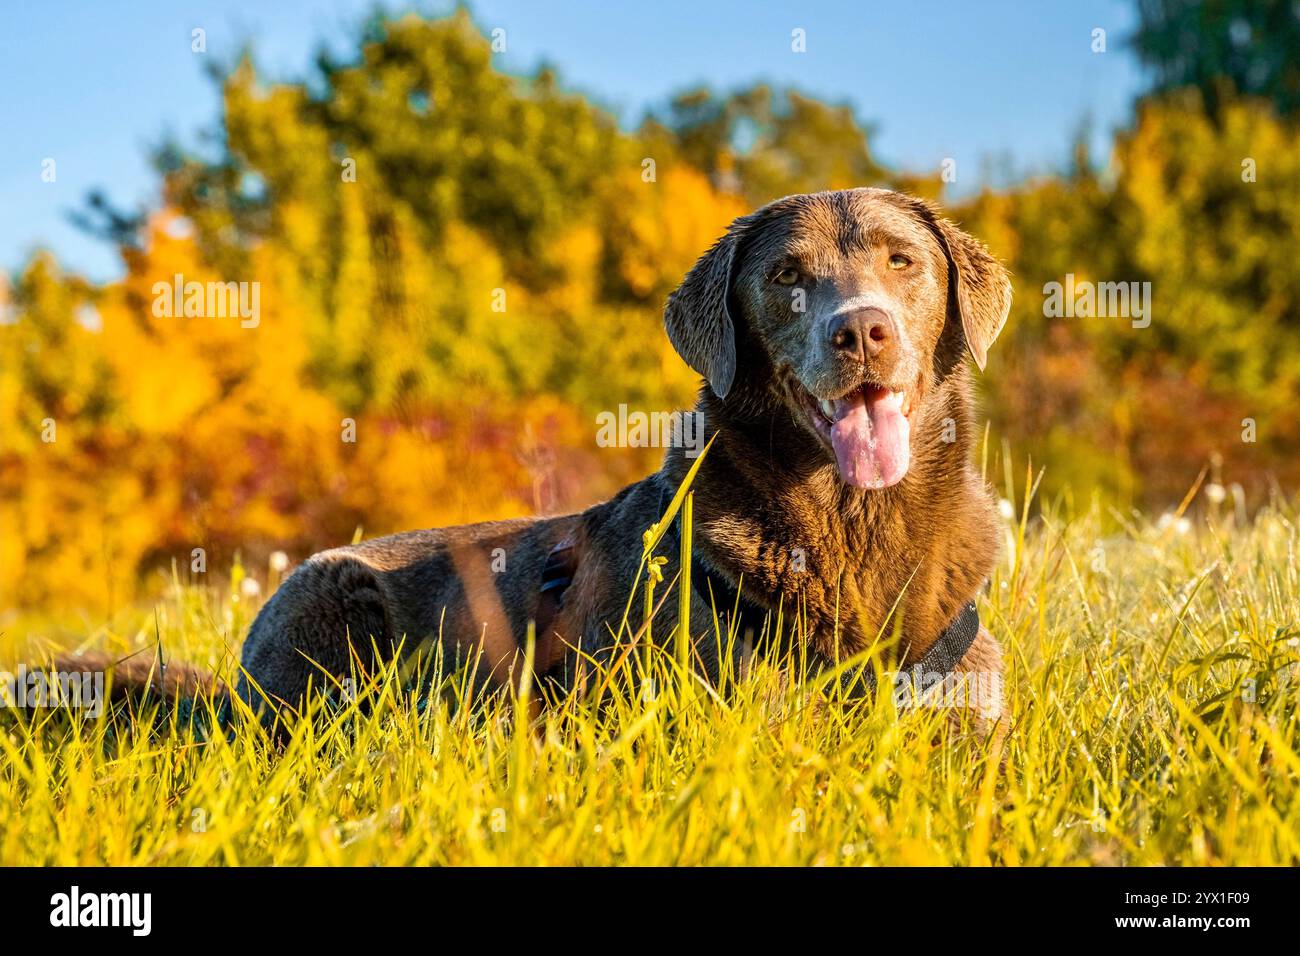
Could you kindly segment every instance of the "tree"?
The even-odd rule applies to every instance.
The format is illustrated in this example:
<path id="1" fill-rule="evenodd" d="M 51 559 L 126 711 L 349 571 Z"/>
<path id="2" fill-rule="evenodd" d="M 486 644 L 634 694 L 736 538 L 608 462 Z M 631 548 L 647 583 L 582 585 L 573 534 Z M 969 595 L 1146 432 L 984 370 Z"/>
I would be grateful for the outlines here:
<path id="1" fill-rule="evenodd" d="M 1218 118 L 1225 104 L 1236 94 L 1268 98 L 1281 115 L 1294 115 L 1300 105 L 1300 7 L 1292 0 L 1138 0 L 1140 24 L 1133 41 L 1137 54 L 1155 73 L 1154 93 L 1192 87 L 1200 91 L 1210 115 Z"/>

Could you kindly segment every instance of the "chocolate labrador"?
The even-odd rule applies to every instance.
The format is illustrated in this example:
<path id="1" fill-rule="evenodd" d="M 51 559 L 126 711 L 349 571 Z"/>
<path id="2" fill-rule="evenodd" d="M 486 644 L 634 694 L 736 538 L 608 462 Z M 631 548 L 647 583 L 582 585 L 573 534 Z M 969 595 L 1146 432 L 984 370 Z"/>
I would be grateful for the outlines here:
<path id="1" fill-rule="evenodd" d="M 799 609 L 801 639 L 812 657 L 840 661 L 902 632 L 885 654 L 896 673 L 1001 673 L 1001 648 L 975 615 L 973 600 L 990 572 L 999 542 L 994 502 L 971 463 L 975 432 L 968 352 L 980 368 L 1009 311 L 1009 274 L 980 244 L 920 200 L 879 188 L 785 197 L 735 221 L 667 299 L 666 332 L 677 351 L 704 379 L 695 409 L 715 439 L 695 479 L 691 628 L 697 667 L 711 677 L 720 665 L 715 614 L 748 618 L 750 629 L 771 633 L 770 611 Z M 239 694 L 246 700 L 299 701 L 320 669 L 342 677 L 356 664 L 352 652 L 430 646 L 476 659 L 485 680 L 502 683 L 518 678 L 529 621 L 536 622 L 535 675 L 569 689 L 580 679 L 583 663 L 610 653 L 641 564 L 643 533 L 658 521 L 693 461 L 681 447 L 668 450 L 661 470 L 580 514 L 396 534 L 316 554 L 290 575 L 257 616 L 243 650 Z M 665 581 L 678 576 L 678 550 L 670 533 L 661 544 Z M 669 634 L 676 623 L 676 600 L 664 601 L 652 633 Z M 999 698 L 980 702 L 986 720 L 1002 709 Z"/>
<path id="2" fill-rule="evenodd" d="M 980 369 L 1009 312 L 1009 275 L 982 245 L 915 197 L 867 188 L 787 197 L 736 220 L 666 301 L 665 325 L 675 349 L 704 379 L 695 408 L 714 440 L 695 479 L 690 621 L 696 667 L 709 678 L 740 642 L 719 641 L 717 623 L 771 637 L 775 611 L 800 618 L 796 637 L 806 658 L 833 663 L 878 647 L 882 666 L 932 684 L 975 673 L 995 678 L 978 703 L 979 721 L 1001 722 L 1001 648 L 979 621 L 973 601 L 993 566 L 999 537 L 994 501 L 971 462 L 975 434 L 969 353 Z M 535 622 L 534 676 L 565 690 L 581 683 L 586 665 L 610 655 L 641 565 L 643 534 L 656 523 L 693 462 L 683 447 L 668 450 L 661 470 L 580 514 L 408 532 L 318 553 L 296 569 L 262 608 L 244 645 L 237 693 L 247 702 L 299 703 L 309 688 L 352 673 L 357 661 L 426 647 L 473 661 L 484 682 L 506 685 L 520 677 L 528 624 Z M 665 582 L 679 578 L 677 525 L 660 542 Z M 679 611 L 670 597 L 652 622 L 655 636 L 671 634 Z"/>

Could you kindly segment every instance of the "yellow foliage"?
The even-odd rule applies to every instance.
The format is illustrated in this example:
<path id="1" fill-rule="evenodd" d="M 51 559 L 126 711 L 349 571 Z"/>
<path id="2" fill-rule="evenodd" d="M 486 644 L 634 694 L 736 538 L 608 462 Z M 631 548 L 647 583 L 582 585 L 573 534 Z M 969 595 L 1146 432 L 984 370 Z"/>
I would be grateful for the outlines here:
<path id="1" fill-rule="evenodd" d="M 326 66 L 321 85 L 262 83 L 247 60 L 226 77 L 223 121 L 228 151 L 214 163 L 181 156 L 164 172 L 163 203 L 124 250 L 125 278 L 100 288 L 62 273 L 50 255 L 36 255 L 0 294 L 0 610 L 62 603 L 104 612 L 128 600 L 150 570 L 188 567 L 197 547 L 212 566 L 281 549 L 296 557 L 365 533 L 584 507 L 657 466 L 659 450 L 597 448 L 594 415 L 620 406 L 669 410 L 690 404 L 699 379 L 675 354 L 662 331 L 663 300 L 706 248 L 757 200 L 802 189 L 890 180 L 930 196 L 941 186 L 933 176 L 884 175 L 849 110 L 758 87 L 720 101 L 701 91 L 676 100 L 676 126 L 652 121 L 630 134 L 588 101 L 561 92 L 548 70 L 523 79 L 496 72 L 486 40 L 463 12 L 442 21 L 386 21 L 360 45 L 357 61 Z M 1180 495 L 1207 461 L 1249 489 L 1300 476 L 1297 238 L 1300 139 L 1262 103 L 1225 103 L 1212 121 L 1196 102 L 1148 102 L 1118 140 L 1108 174 L 1043 179 L 948 210 L 1010 264 L 1016 285 L 1013 313 L 982 382 L 994 431 L 1048 466 L 1048 487 L 1075 480 L 1129 497 Z M 1070 273 L 1082 281 L 1151 281 L 1157 309 L 1151 329 L 1047 318 L 1042 285 Z M 176 313 L 176 282 L 256 293 L 256 316 Z M 1241 421 L 1250 417 L 1268 441 L 1243 443 Z M 1258 182 L 1242 177 L 1243 145 L 1259 168 Z M 753 148 L 737 151 L 736 134 L 757 130 Z"/>

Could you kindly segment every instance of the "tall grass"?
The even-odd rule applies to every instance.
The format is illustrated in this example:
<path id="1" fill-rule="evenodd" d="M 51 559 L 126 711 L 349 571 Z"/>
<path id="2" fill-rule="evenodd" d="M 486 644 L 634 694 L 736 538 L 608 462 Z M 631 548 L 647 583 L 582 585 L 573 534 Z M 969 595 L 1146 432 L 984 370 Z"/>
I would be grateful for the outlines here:
<path id="1" fill-rule="evenodd" d="M 981 736 L 952 727 L 940 710 L 896 712 L 887 694 L 873 701 L 841 701 L 815 680 L 789 680 L 778 663 L 756 659 L 744 673 L 728 673 L 721 691 L 689 678 L 671 634 L 646 634 L 632 611 L 624 634 L 631 651 L 594 676 L 608 688 L 602 708 L 589 695 L 522 707 L 501 696 L 466 705 L 464 672 L 432 674 L 433 691 L 416 692 L 396 669 L 361 680 L 357 694 L 316 701 L 313 715 L 277 744 L 251 721 L 208 736 L 178 713 L 112 713 L 94 721 L 78 713 L 12 711 L 0 717 L 0 864 L 1279 864 L 1300 862 L 1300 747 L 1296 716 L 1300 602 L 1296 514 L 1280 500 L 1245 527 L 1213 513 L 1156 524 L 1095 505 L 1070 518 L 1062 505 L 1045 503 L 1032 521 L 1024 490 L 1005 510 L 1005 551 L 980 606 L 981 618 L 1004 644 L 1011 726 L 1001 757 Z M 207 589 L 174 581 L 164 600 L 79 633 L 81 643 L 124 654 L 161 643 L 169 657 L 208 664 L 229 674 L 250 615 L 236 571 L 230 583 Z M 4 660 L 13 663 L 39 649 L 41 634 L 14 628 L 4 639 Z M 644 601 L 677 601 L 677 581 L 648 581 Z M 550 690 L 530 683 L 520 693 L 545 700 Z"/>

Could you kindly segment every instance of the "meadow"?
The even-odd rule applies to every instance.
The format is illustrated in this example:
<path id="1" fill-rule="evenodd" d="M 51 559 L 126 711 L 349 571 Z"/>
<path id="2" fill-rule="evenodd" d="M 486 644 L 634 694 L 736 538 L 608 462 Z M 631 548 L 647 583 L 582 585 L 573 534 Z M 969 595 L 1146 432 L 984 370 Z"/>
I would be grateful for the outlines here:
<path id="1" fill-rule="evenodd" d="M 77 219 L 121 256 L 119 278 L 92 282 L 45 248 L 0 272 L 0 672 L 71 649 L 194 662 L 232 679 L 249 622 L 294 561 L 358 535 L 583 509 L 660 466 L 660 448 L 607 447 L 602 422 L 690 407 L 700 382 L 663 333 L 663 302 L 732 220 L 784 194 L 880 184 L 926 198 L 991 248 L 1013 273 L 1013 310 L 977 386 L 985 444 L 1033 457 L 1033 480 L 995 460 L 1005 542 L 978 611 L 1005 649 L 1009 733 L 989 741 L 936 709 L 899 712 L 891 699 L 842 700 L 823 676 L 791 679 L 778 659 L 705 687 L 681 667 L 671 633 L 601 677 L 604 697 L 467 699 L 465 673 L 359 675 L 352 693 L 325 698 L 283 739 L 246 720 L 214 725 L 213 701 L 147 702 L 102 714 L 0 707 L 0 864 L 1293 865 L 1300 861 L 1300 747 L 1297 742 L 1300 323 L 1300 144 L 1290 5 L 1141 3 L 1134 50 L 1158 78 L 1100 156 L 1081 132 L 1049 173 L 952 186 L 945 170 L 889 168 L 876 157 L 868 94 L 833 101 L 760 80 L 736 89 L 682 88 L 631 125 L 547 65 L 507 71 L 489 29 L 462 6 L 444 16 L 376 12 L 297 74 L 267 68 L 249 47 L 211 64 L 218 109 L 205 99 L 185 121 L 209 120 L 198 140 L 167 134 L 149 149 L 158 190 L 137 208 L 105 192 L 86 195 Z M 1143 288 L 1141 316 L 1056 308 L 1052 290 Z M 179 308 L 186 289 L 230 290 L 226 303 Z M 1089 69 L 1121 63 L 1118 46 Z M 627 605 L 637 619 L 645 577 Z"/>
<path id="2" fill-rule="evenodd" d="M 950 724 L 941 710 L 896 710 L 892 700 L 842 701 L 816 678 L 787 682 L 773 660 L 732 678 L 720 692 L 682 676 L 669 652 L 651 661 L 661 693 L 649 696 L 612 673 L 605 707 L 580 697 L 523 707 L 504 696 L 465 702 L 463 674 L 435 675 L 432 690 L 418 691 L 396 671 L 377 676 L 349 700 L 321 701 L 288 739 L 273 742 L 254 722 L 238 722 L 230 735 L 204 733 L 204 722 L 170 706 L 107 712 L 97 719 L 61 711 L 9 711 L 0 718 L 0 864 L 227 865 L 627 864 L 640 865 L 1272 865 L 1300 861 L 1300 733 L 1295 716 L 1300 645 L 1297 511 L 1279 497 L 1247 526 L 1190 494 L 1181 511 L 1155 523 L 1096 504 L 1076 509 L 1065 499 L 1031 510 L 1004 500 L 1005 550 L 979 612 L 1005 646 L 1011 725 L 1003 746 Z M 162 644 L 169 659 L 201 662 L 229 675 L 256 603 L 239 565 L 216 587 L 173 580 L 161 598 L 78 635 L 81 644 L 123 656 Z M 8 667 L 24 652 L 10 632 L 0 658 Z"/>

